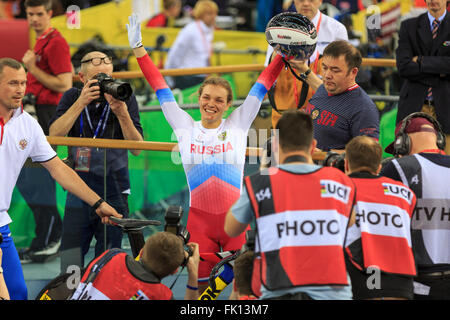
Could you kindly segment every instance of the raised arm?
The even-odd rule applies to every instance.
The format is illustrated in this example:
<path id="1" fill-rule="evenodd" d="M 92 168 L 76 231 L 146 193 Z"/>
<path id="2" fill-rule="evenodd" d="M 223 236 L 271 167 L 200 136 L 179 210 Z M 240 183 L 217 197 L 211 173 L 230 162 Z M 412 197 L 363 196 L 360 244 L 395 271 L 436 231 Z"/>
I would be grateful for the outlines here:
<path id="1" fill-rule="evenodd" d="M 252 87 L 245 101 L 240 107 L 233 111 L 229 118 L 236 126 L 244 130 L 248 130 L 255 118 L 260 108 L 262 102 L 267 92 L 272 86 L 284 66 L 284 63 L 281 56 L 277 54 L 268 66 L 263 71 L 259 76 L 256 82 Z"/>
<path id="2" fill-rule="evenodd" d="M 179 107 L 170 89 L 162 75 L 149 56 L 142 44 L 142 37 L 139 23 L 135 14 L 132 14 L 129 18 L 129 24 L 126 25 L 128 32 L 128 37 L 130 45 L 141 69 L 147 81 L 155 92 L 160 103 L 164 114 L 167 120 L 173 129 L 189 127 L 193 125 L 193 119 L 183 110 Z"/>

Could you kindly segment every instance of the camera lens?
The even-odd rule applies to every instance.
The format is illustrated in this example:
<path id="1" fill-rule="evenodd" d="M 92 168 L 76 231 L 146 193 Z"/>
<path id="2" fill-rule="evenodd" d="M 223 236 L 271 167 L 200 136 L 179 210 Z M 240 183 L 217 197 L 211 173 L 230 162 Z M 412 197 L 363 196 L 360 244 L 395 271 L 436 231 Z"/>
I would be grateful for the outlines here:
<path id="1" fill-rule="evenodd" d="M 132 94 L 132 90 L 130 84 L 124 82 L 114 81 L 115 82 L 110 82 L 105 85 L 105 92 L 112 95 L 115 98 L 123 101 L 127 101 L 131 96 Z"/>

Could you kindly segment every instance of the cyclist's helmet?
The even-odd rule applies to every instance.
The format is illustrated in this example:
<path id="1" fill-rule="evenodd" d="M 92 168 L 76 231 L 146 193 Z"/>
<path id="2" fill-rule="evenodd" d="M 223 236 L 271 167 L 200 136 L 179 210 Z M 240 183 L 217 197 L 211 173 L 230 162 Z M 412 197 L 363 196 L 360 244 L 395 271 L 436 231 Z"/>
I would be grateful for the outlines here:
<path id="1" fill-rule="evenodd" d="M 298 13 L 290 12 L 284 12 L 273 17 L 269 22 L 265 30 L 266 39 L 273 48 L 286 59 L 293 59 L 304 60 L 309 58 L 315 51 L 317 40 L 317 33 L 314 24 L 306 17 Z"/>

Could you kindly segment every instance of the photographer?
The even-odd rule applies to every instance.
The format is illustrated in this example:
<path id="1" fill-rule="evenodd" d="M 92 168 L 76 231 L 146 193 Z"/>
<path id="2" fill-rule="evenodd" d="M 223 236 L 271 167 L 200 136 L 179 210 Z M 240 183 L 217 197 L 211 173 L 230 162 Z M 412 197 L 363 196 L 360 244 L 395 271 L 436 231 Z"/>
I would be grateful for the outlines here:
<path id="1" fill-rule="evenodd" d="M 312 155 L 317 142 L 313 139 L 313 122 L 311 116 L 299 110 L 286 110 L 277 123 L 273 148 L 278 165 L 245 177 L 245 188 L 240 197 L 227 214 L 224 229 L 231 238 L 243 233 L 248 225 L 254 221 L 256 226 L 255 247 L 255 255 L 253 271 L 260 282 L 260 299 L 293 300 L 338 300 L 351 299 L 352 295 L 349 281 L 346 270 L 343 250 L 347 224 L 353 204 L 355 193 L 352 181 L 337 169 L 313 165 Z M 342 191 L 340 197 L 335 194 L 338 187 Z M 257 292 L 259 288 L 253 286 L 253 292 Z M 318 221 L 323 225 L 322 233 Z"/>
<path id="2" fill-rule="evenodd" d="M 82 58 L 79 76 L 84 85 L 82 89 L 72 88 L 65 92 L 57 108 L 55 116 L 50 120 L 50 136 L 60 136 L 117 139 L 143 141 L 143 132 L 140 121 L 137 101 L 128 84 L 121 83 L 110 78 L 113 71 L 112 59 L 102 52 L 94 51 L 87 54 Z M 102 148 L 71 147 L 69 151 L 69 164 L 88 185 L 99 194 L 104 196 L 110 204 L 126 217 L 128 213 L 128 196 L 130 192 L 130 187 L 128 167 L 128 151 L 124 149 L 107 149 L 106 154 Z M 65 272 L 68 265 L 84 266 L 84 256 L 88 251 L 91 240 L 95 236 L 97 242 L 95 248 L 95 256 L 98 257 L 104 250 L 104 228 L 99 219 L 93 215 L 91 207 L 68 192 L 63 222 L 63 230 L 61 248 L 61 271 Z M 122 232 L 117 226 L 106 226 L 106 247 L 111 248 L 121 248 Z M 138 156 L 140 150 L 130 150 L 132 154 Z M 108 166 L 104 167 L 104 159 L 105 153 Z M 103 189 L 106 180 L 106 195 Z"/>
<path id="3" fill-rule="evenodd" d="M 382 148 L 378 142 L 368 136 L 357 136 L 346 145 L 345 172 L 352 180 L 356 187 L 356 201 L 346 240 L 346 260 L 347 270 L 351 279 L 353 295 L 353 299 L 390 300 L 413 299 L 413 278 L 416 273 L 415 263 L 411 246 L 411 218 L 416 202 L 416 197 L 411 190 L 400 182 L 384 177 L 377 176 L 381 166 Z M 373 285 L 374 271 L 379 273 L 379 285 Z"/>
<path id="4" fill-rule="evenodd" d="M 170 232 L 158 232 L 147 239 L 141 253 L 139 261 L 137 261 L 123 251 L 109 250 L 93 261 L 88 267 L 76 291 L 71 299 L 77 300 L 173 300 L 173 292 L 160 281 L 165 277 L 177 272 L 179 266 L 186 265 L 188 272 L 188 286 L 197 286 L 199 255 L 198 244 L 192 243 L 187 244 L 193 254 L 189 256 L 188 252 L 184 250 L 182 238 Z M 198 290 L 187 290 L 185 300 L 198 299 Z M 108 255 L 113 257 L 108 260 Z"/>

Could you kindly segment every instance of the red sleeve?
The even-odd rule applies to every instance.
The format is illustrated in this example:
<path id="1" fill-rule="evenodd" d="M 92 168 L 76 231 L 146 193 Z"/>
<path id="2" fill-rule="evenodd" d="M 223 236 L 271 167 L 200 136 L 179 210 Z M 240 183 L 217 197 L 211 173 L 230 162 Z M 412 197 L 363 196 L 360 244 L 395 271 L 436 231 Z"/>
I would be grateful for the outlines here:
<path id="1" fill-rule="evenodd" d="M 138 63 L 145 77 L 152 89 L 156 91 L 161 89 L 168 88 L 168 86 L 166 82 L 160 72 L 151 59 L 148 54 L 142 57 L 138 58 L 137 59 Z"/>
<path id="2" fill-rule="evenodd" d="M 262 72 L 258 78 L 256 82 L 260 83 L 268 90 L 270 89 L 275 81 L 278 77 L 284 65 L 281 55 L 277 54 L 273 60 L 270 63 Z"/>
<path id="3" fill-rule="evenodd" d="M 49 67 L 51 70 L 53 75 L 57 75 L 63 73 L 72 72 L 72 67 L 70 51 L 69 46 L 65 39 L 61 36 L 56 36 L 55 38 L 51 39 L 45 51 L 49 58 Z"/>
<path id="4" fill-rule="evenodd" d="M 147 22 L 146 27 L 166 27 L 167 25 L 167 18 L 164 14 L 160 13 L 162 14 L 158 14 L 153 17 Z"/>

